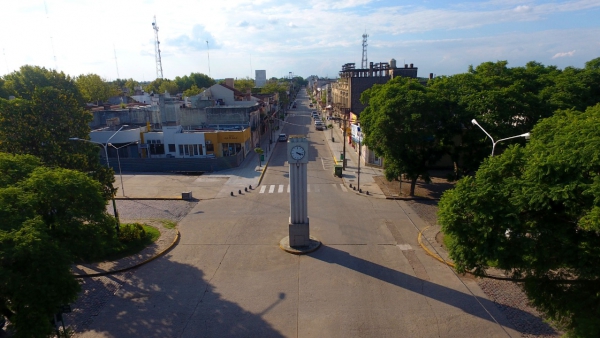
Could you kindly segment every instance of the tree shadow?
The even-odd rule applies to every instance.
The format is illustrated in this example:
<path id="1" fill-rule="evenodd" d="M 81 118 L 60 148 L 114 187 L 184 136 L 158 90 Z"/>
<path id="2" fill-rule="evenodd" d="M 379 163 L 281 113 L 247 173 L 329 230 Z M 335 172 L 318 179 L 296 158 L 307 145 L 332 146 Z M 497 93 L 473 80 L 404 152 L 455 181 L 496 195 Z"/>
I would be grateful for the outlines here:
<path id="1" fill-rule="evenodd" d="M 83 291 L 76 303 L 72 304 L 73 312 L 64 316 L 66 324 L 79 337 L 97 336 L 100 332 L 103 336 L 118 337 L 214 337 L 239 336 L 284 337 L 266 321 L 261 316 L 277 307 L 286 297 L 285 293 L 274 291 L 269 305 L 257 314 L 247 311 L 235 303 L 223 299 L 219 293 L 213 291 L 213 287 L 206 279 L 202 270 L 190 265 L 170 261 L 166 256 L 149 264 L 127 272 L 103 277 L 91 278 L 82 281 Z"/>
<path id="2" fill-rule="evenodd" d="M 418 278 L 390 268 L 368 261 L 332 247 L 322 245 L 320 249 L 310 255 L 310 257 L 332 264 L 336 264 L 374 278 L 441 302 L 461 310 L 470 315 L 492 322 L 497 321 L 500 325 L 514 329 L 525 334 L 531 333 L 524 326 L 516 325 L 505 316 L 500 316 L 493 319 L 486 309 L 497 308 L 499 305 L 485 298 L 478 297 Z M 510 313 L 523 322 L 540 322 L 539 318 L 526 311 L 505 305 L 501 306 L 510 309 Z M 555 332 L 550 326 L 544 323 L 546 327 L 546 332 Z"/>

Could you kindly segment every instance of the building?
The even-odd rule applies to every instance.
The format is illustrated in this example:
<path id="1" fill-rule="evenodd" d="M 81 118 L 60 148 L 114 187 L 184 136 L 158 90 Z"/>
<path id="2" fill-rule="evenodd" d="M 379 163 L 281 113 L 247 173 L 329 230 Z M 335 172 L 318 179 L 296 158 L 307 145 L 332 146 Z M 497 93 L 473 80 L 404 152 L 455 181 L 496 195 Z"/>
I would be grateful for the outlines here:
<path id="1" fill-rule="evenodd" d="M 266 77 L 266 70 L 255 70 L 255 87 L 262 88 L 266 83 L 267 78 Z"/>
<path id="2" fill-rule="evenodd" d="M 256 98 L 249 93 L 243 93 L 230 86 L 218 84 L 210 87 L 200 94 L 182 101 L 167 94 L 153 95 L 143 95 L 138 99 L 151 104 L 141 103 L 99 107 L 92 110 L 93 119 L 90 125 L 92 129 L 90 136 L 92 142 L 106 144 L 109 158 L 116 156 L 121 164 L 125 163 L 125 170 L 144 171 L 182 171 L 196 169 L 191 171 L 216 170 L 239 165 L 259 141 L 260 135 L 271 127 L 264 120 L 276 111 L 276 106 L 271 97 Z"/>
<path id="3" fill-rule="evenodd" d="M 353 137 L 352 130 L 357 130 L 360 114 L 366 106 L 360 102 L 360 97 L 363 92 L 371 87 L 375 84 L 384 84 L 395 77 L 400 76 L 413 78 L 417 79 L 417 74 L 418 68 L 412 64 L 405 64 L 403 68 L 398 68 L 395 59 L 391 59 L 388 63 L 375 63 L 371 62 L 368 69 L 356 69 L 354 63 L 343 64 L 338 81 L 332 84 L 331 90 L 332 104 L 332 115 L 341 119 L 340 126 L 346 127 L 347 142 L 358 152 L 357 136 Z M 365 163 L 380 166 L 384 165 L 382 159 L 375 156 L 374 152 L 363 146 L 362 151 Z M 356 127 L 349 127 L 354 124 Z"/>

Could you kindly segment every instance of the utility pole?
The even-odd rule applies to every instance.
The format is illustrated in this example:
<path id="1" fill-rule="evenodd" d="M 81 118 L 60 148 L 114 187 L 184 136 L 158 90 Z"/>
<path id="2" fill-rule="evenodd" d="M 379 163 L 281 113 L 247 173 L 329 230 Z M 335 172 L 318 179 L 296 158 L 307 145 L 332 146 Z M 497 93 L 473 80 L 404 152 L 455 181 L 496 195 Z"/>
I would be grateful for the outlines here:
<path id="1" fill-rule="evenodd" d="M 363 69 L 367 69 L 368 65 L 367 60 L 367 46 L 368 46 L 367 42 L 368 34 L 367 35 L 366 32 L 362 35 L 363 40 L 362 45 L 363 49 L 362 54 L 362 61 L 361 68 Z"/>
<path id="2" fill-rule="evenodd" d="M 346 170 L 346 161 L 347 163 L 346 156 L 346 120 L 345 115 L 343 119 L 344 124 L 343 131 L 343 154 L 344 158 L 342 162 L 343 162 L 343 170 Z"/>

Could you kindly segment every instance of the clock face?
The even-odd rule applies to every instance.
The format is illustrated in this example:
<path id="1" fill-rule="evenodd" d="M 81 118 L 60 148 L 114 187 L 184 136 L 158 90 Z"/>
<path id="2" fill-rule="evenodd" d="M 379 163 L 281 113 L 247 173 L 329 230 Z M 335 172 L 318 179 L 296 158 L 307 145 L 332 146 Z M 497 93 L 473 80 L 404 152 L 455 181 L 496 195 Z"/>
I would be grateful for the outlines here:
<path id="1" fill-rule="evenodd" d="M 304 148 L 300 146 L 295 146 L 291 148 L 290 156 L 291 154 L 292 159 L 299 160 L 303 159 L 306 153 Z"/>

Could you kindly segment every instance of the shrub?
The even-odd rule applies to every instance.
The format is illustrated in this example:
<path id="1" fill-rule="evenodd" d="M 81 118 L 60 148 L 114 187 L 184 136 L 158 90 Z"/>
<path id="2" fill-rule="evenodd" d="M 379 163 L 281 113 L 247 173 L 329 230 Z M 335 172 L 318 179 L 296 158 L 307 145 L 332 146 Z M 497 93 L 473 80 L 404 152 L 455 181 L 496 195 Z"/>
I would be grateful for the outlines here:
<path id="1" fill-rule="evenodd" d="M 137 241 L 141 241 L 145 239 L 147 234 L 142 224 L 138 223 L 130 223 L 126 224 L 122 224 L 120 228 L 119 237 L 119 241 L 124 243 Z"/>

